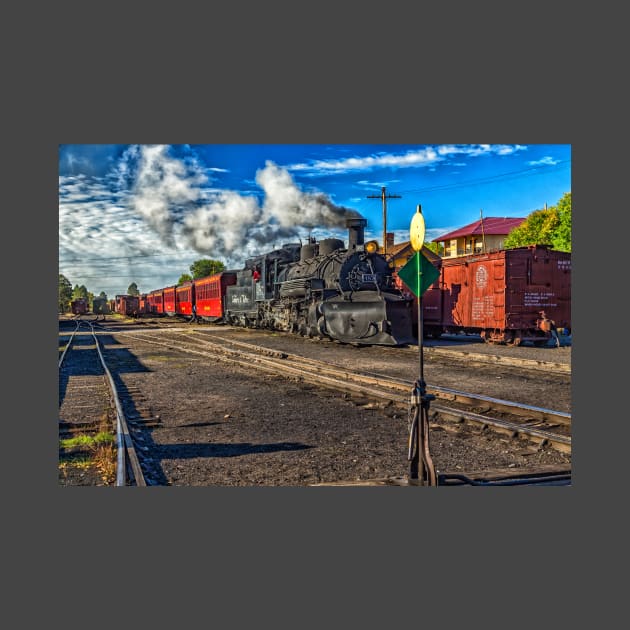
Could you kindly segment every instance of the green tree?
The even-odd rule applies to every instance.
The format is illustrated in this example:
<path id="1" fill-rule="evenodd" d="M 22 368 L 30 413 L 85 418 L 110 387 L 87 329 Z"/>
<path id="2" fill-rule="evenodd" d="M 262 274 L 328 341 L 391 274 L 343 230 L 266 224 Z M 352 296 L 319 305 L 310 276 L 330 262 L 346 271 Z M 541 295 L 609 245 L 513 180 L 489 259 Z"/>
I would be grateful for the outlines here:
<path id="1" fill-rule="evenodd" d="M 507 249 L 535 244 L 544 244 L 561 251 L 571 251 L 571 193 L 566 193 L 558 203 L 558 205 L 532 212 L 521 225 L 510 232 L 504 242 L 504 247 Z"/>
<path id="2" fill-rule="evenodd" d="M 107 294 L 103 291 L 101 291 L 99 295 L 99 297 L 104 299 L 107 300 Z"/>
<path id="3" fill-rule="evenodd" d="M 140 294 L 136 283 L 132 282 L 127 289 L 127 295 L 131 295 L 136 296 Z"/>
<path id="4" fill-rule="evenodd" d="M 434 253 L 440 256 L 443 256 L 444 251 L 444 247 L 441 243 L 435 242 L 424 242 L 423 247 L 425 247 Z"/>
<path id="5" fill-rule="evenodd" d="M 572 238 L 572 221 L 571 192 L 564 194 L 557 204 L 557 208 L 559 216 L 559 224 L 554 233 L 552 242 L 554 249 L 567 252 L 571 252 Z"/>
<path id="6" fill-rule="evenodd" d="M 59 313 L 64 313 L 70 311 L 70 302 L 72 298 L 72 287 L 71 283 L 63 274 L 59 274 L 59 294 L 58 303 Z"/>
<path id="7" fill-rule="evenodd" d="M 177 285 L 181 285 L 185 283 L 193 280 L 192 276 L 186 273 L 185 273 L 180 276 L 180 277 L 177 283 Z"/>
<path id="8" fill-rule="evenodd" d="M 87 288 L 83 285 L 79 286 L 77 283 L 74 288 L 72 292 L 72 300 L 83 298 L 88 300 L 89 296 Z"/>
<path id="9" fill-rule="evenodd" d="M 194 262 L 190 267 L 190 271 L 192 274 L 193 279 L 203 278 L 220 272 L 225 269 L 225 265 L 220 261 L 209 259 L 201 259 Z"/>

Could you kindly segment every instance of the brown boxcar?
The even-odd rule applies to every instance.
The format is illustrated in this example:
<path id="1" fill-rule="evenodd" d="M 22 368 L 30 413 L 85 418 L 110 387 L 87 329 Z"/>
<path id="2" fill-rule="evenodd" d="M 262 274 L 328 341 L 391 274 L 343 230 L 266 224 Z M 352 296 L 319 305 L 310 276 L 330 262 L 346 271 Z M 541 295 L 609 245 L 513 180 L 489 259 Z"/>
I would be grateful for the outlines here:
<path id="1" fill-rule="evenodd" d="M 224 304 L 227 285 L 228 286 L 236 284 L 236 272 L 230 271 L 226 271 L 192 281 L 195 288 L 196 315 L 208 321 L 217 321 L 223 318 L 224 314 Z"/>
<path id="2" fill-rule="evenodd" d="M 176 286 L 172 286 L 163 289 L 163 312 L 170 316 L 174 316 L 176 313 Z"/>
<path id="3" fill-rule="evenodd" d="M 518 344 L 523 341 L 546 342 L 555 328 L 571 330 L 571 254 L 552 250 L 539 244 L 531 246 L 442 260 L 440 284 L 442 299 L 442 319 L 444 332 L 456 332 L 479 333 L 486 341 Z"/>
<path id="4" fill-rule="evenodd" d="M 95 315 L 105 315 L 111 313 L 108 300 L 104 297 L 97 296 L 93 298 L 92 310 Z"/>
<path id="5" fill-rule="evenodd" d="M 88 304 L 86 298 L 77 298 L 71 302 L 71 312 L 76 315 L 86 314 L 88 310 Z"/>
<path id="6" fill-rule="evenodd" d="M 139 297 L 125 294 L 121 295 L 116 295 L 115 302 L 115 309 L 117 313 L 127 316 L 137 317 L 139 310 Z"/>
<path id="7" fill-rule="evenodd" d="M 158 289 L 153 291 L 148 294 L 147 299 L 148 304 L 147 309 L 147 313 L 156 315 L 160 315 L 164 314 L 163 291 L 162 289 Z"/>
<path id="8" fill-rule="evenodd" d="M 192 308 L 194 303 L 194 286 L 192 280 L 176 287 L 176 299 L 175 310 L 176 314 L 190 316 L 193 312 Z"/>

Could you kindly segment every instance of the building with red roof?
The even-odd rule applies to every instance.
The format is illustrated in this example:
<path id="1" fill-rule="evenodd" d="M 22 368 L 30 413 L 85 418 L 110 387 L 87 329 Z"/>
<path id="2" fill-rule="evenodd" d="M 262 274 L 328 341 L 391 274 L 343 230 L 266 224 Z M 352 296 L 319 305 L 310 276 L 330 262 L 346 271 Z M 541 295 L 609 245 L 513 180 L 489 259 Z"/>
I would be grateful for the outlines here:
<path id="1" fill-rule="evenodd" d="M 461 228 L 435 238 L 431 241 L 441 244 L 444 249 L 442 258 L 449 258 L 504 249 L 503 244 L 507 234 L 526 220 L 524 218 L 490 217 L 485 217 Z"/>

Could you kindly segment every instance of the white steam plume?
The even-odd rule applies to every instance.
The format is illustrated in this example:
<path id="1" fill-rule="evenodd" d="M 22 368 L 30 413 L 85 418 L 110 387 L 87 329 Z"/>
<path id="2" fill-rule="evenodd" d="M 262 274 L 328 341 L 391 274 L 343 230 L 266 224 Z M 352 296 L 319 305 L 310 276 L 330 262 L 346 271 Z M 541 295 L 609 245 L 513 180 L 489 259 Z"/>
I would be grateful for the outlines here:
<path id="1" fill-rule="evenodd" d="M 189 174 L 183 161 L 167 156 L 168 145 L 143 146 L 138 161 L 136 178 L 131 203 L 135 209 L 160 236 L 167 245 L 174 246 L 175 242 L 173 232 L 177 211 L 189 207 L 199 200 L 200 192 L 199 186 L 207 180 L 206 176 L 199 172 Z"/>
<path id="2" fill-rule="evenodd" d="M 258 171 L 256 175 L 256 181 L 264 191 L 266 196 L 264 206 L 263 221 L 269 221 L 276 220 L 280 226 L 287 228 L 296 226 L 311 227 L 323 226 L 328 227 L 345 227 L 345 220 L 350 216 L 358 216 L 357 212 L 334 204 L 323 194 L 304 193 L 297 188 L 288 171 L 280 168 L 268 160 L 264 169 Z"/>
<path id="3" fill-rule="evenodd" d="M 306 193 L 298 189 L 287 171 L 270 162 L 256 173 L 256 181 L 264 193 L 262 207 L 255 197 L 227 190 L 211 193 L 211 199 L 201 187 L 208 179 L 197 164 L 186 164 L 181 160 L 168 156 L 168 146 L 142 146 L 139 151 L 130 152 L 128 157 L 137 160 L 136 175 L 132 189 L 131 205 L 168 246 L 175 246 L 179 242 L 205 255 L 233 260 L 271 246 L 285 239 L 298 237 L 300 228 L 344 228 L 346 218 L 360 216 L 356 211 L 336 205 L 323 193 Z"/>

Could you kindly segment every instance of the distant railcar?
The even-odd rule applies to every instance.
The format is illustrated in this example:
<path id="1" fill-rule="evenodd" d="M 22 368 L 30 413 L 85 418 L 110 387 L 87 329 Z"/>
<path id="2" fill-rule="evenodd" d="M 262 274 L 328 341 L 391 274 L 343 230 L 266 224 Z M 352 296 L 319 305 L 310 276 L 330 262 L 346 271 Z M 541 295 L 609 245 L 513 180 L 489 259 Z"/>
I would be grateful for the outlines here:
<path id="1" fill-rule="evenodd" d="M 193 308 L 195 292 L 194 282 L 190 281 L 176 287 L 175 292 L 175 313 L 178 315 L 191 316 L 193 312 Z"/>
<path id="2" fill-rule="evenodd" d="M 94 297 L 92 304 L 92 310 L 95 315 L 105 315 L 111 313 L 109 301 L 104 297 Z"/>
<path id="3" fill-rule="evenodd" d="M 224 271 L 213 275 L 205 277 L 193 281 L 195 294 L 196 316 L 210 322 L 222 320 L 224 315 L 226 288 L 236 284 L 236 271 Z"/>
<path id="4" fill-rule="evenodd" d="M 71 302 L 71 312 L 76 315 L 80 315 L 88 313 L 88 304 L 86 298 L 77 298 Z"/>
<path id="5" fill-rule="evenodd" d="M 121 295 L 117 295 L 115 299 L 115 309 L 116 313 L 127 316 L 137 317 L 139 313 L 139 297 L 125 294 Z"/>
<path id="6" fill-rule="evenodd" d="M 171 286 L 163 289 L 163 302 L 164 308 L 163 312 L 169 316 L 174 316 L 176 313 L 176 286 Z"/>
<path id="7" fill-rule="evenodd" d="M 147 299 L 147 314 L 158 315 L 164 315 L 164 308 L 163 289 L 159 289 L 153 291 L 148 294 Z"/>
<path id="8" fill-rule="evenodd" d="M 148 298 L 147 294 L 141 294 L 139 297 L 139 314 L 144 315 L 149 313 L 149 309 Z"/>
<path id="9" fill-rule="evenodd" d="M 512 249 L 442 260 L 440 283 L 442 332 L 477 333 L 488 342 L 508 343 L 517 345 L 524 341 L 545 343 L 550 338 L 554 329 L 571 329 L 571 254 L 552 250 L 542 244 Z"/>

